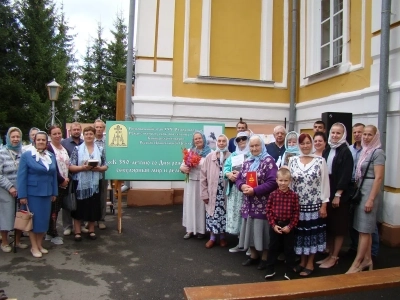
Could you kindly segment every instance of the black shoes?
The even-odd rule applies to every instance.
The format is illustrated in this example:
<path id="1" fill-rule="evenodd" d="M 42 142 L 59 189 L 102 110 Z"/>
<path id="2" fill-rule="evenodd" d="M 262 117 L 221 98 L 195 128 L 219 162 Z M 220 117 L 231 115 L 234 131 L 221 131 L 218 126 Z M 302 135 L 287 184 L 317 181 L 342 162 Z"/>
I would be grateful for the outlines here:
<path id="1" fill-rule="evenodd" d="M 259 259 L 248 258 L 245 262 L 242 263 L 243 266 L 248 266 L 253 265 L 258 263 Z"/>
<path id="2" fill-rule="evenodd" d="M 267 274 L 265 275 L 265 279 L 269 279 L 271 278 L 276 274 L 274 268 L 272 267 L 268 267 L 267 270 Z"/>
<path id="3" fill-rule="evenodd" d="M 265 260 L 260 260 L 260 262 L 257 268 L 258 270 L 262 270 L 266 269 L 267 265 L 267 261 Z"/>

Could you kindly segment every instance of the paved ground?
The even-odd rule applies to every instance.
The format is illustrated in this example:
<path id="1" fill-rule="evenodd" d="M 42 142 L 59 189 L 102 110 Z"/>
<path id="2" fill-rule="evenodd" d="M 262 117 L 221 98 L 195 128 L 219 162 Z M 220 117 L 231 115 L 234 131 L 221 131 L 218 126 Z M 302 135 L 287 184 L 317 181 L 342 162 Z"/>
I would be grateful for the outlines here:
<path id="1" fill-rule="evenodd" d="M 19 250 L 17 254 L 0 252 L 0 289 L 4 289 L 10 298 L 27 299 L 177 299 L 183 299 L 183 287 L 243 283 L 264 281 L 264 271 L 259 271 L 254 267 L 244 267 L 240 264 L 245 258 L 244 253 L 230 254 L 227 248 L 216 247 L 212 249 L 206 249 L 204 245 L 206 241 L 197 239 L 183 240 L 184 231 L 181 225 L 181 206 L 170 206 L 170 207 L 124 208 L 123 215 L 123 234 L 118 234 L 116 230 L 116 216 L 107 215 L 107 230 L 98 231 L 98 239 L 94 241 L 85 238 L 81 243 L 74 242 L 72 236 L 64 238 L 65 245 L 58 246 L 45 242 L 46 247 L 51 251 L 40 259 L 33 258 L 28 250 Z M 398 299 L 400 288 L 320 298 L 325 300 L 342 299 Z M 375 268 L 386 268 L 400 265 L 400 250 L 383 246 Z M 316 269 L 312 276 L 322 276 L 344 273 L 350 266 L 352 258 L 342 256 L 337 266 L 328 270 Z M 277 280 L 283 280 L 284 265 L 277 265 Z M 233 247 L 237 240 L 232 235 L 228 240 Z"/>

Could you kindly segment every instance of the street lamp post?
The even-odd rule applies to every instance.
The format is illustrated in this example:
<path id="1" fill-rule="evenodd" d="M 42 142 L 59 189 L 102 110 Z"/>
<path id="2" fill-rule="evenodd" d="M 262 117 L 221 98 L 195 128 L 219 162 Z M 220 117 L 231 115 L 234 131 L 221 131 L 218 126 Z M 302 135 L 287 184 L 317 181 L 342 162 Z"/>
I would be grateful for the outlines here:
<path id="1" fill-rule="evenodd" d="M 74 121 L 77 121 L 78 117 L 78 114 L 77 113 L 80 107 L 80 104 L 81 100 L 78 96 L 74 95 L 71 100 L 73 108 L 74 112 L 75 110 L 74 117 Z"/>
<path id="2" fill-rule="evenodd" d="M 54 80 L 46 85 L 48 91 L 49 101 L 50 99 L 52 105 L 51 108 L 51 117 L 50 126 L 56 125 L 55 124 L 56 114 L 55 101 L 57 101 L 59 96 L 59 94 L 62 88 L 55 80 L 56 79 L 52 79 Z M 46 123 L 46 127 L 48 127 L 47 125 Z"/>

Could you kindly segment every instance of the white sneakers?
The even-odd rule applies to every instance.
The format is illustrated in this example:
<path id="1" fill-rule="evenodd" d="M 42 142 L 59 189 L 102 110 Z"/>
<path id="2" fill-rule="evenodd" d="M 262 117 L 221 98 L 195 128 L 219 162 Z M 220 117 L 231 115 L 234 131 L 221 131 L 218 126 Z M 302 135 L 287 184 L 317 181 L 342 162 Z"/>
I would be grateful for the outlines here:
<path id="1" fill-rule="evenodd" d="M 71 235 L 71 230 L 72 229 L 68 228 L 64 230 L 63 235 L 66 236 Z"/>
<path id="2" fill-rule="evenodd" d="M 238 247 L 240 246 L 238 245 L 234 247 L 229 249 L 229 252 L 234 253 L 244 251 L 246 251 L 246 249 Z"/>
<path id="3" fill-rule="evenodd" d="M 8 253 L 12 251 L 12 250 L 11 246 L 7 245 L 1 245 L 1 250 L 6 253 Z"/>

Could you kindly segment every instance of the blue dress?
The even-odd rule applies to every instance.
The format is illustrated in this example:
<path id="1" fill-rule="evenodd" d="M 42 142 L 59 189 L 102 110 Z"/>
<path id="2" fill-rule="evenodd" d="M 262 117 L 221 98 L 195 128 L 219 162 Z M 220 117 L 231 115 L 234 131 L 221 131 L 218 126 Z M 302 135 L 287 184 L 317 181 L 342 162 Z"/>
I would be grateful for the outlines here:
<path id="1" fill-rule="evenodd" d="M 33 219 L 33 233 L 42 233 L 47 232 L 49 224 L 51 207 L 51 198 L 58 195 L 57 167 L 54 155 L 49 154 L 52 162 L 48 165 L 48 170 L 40 159 L 36 162 L 36 156 L 32 154 L 30 150 L 22 154 L 19 165 L 17 178 L 18 194 L 19 199 L 26 197 L 30 211 L 34 214 Z"/>

